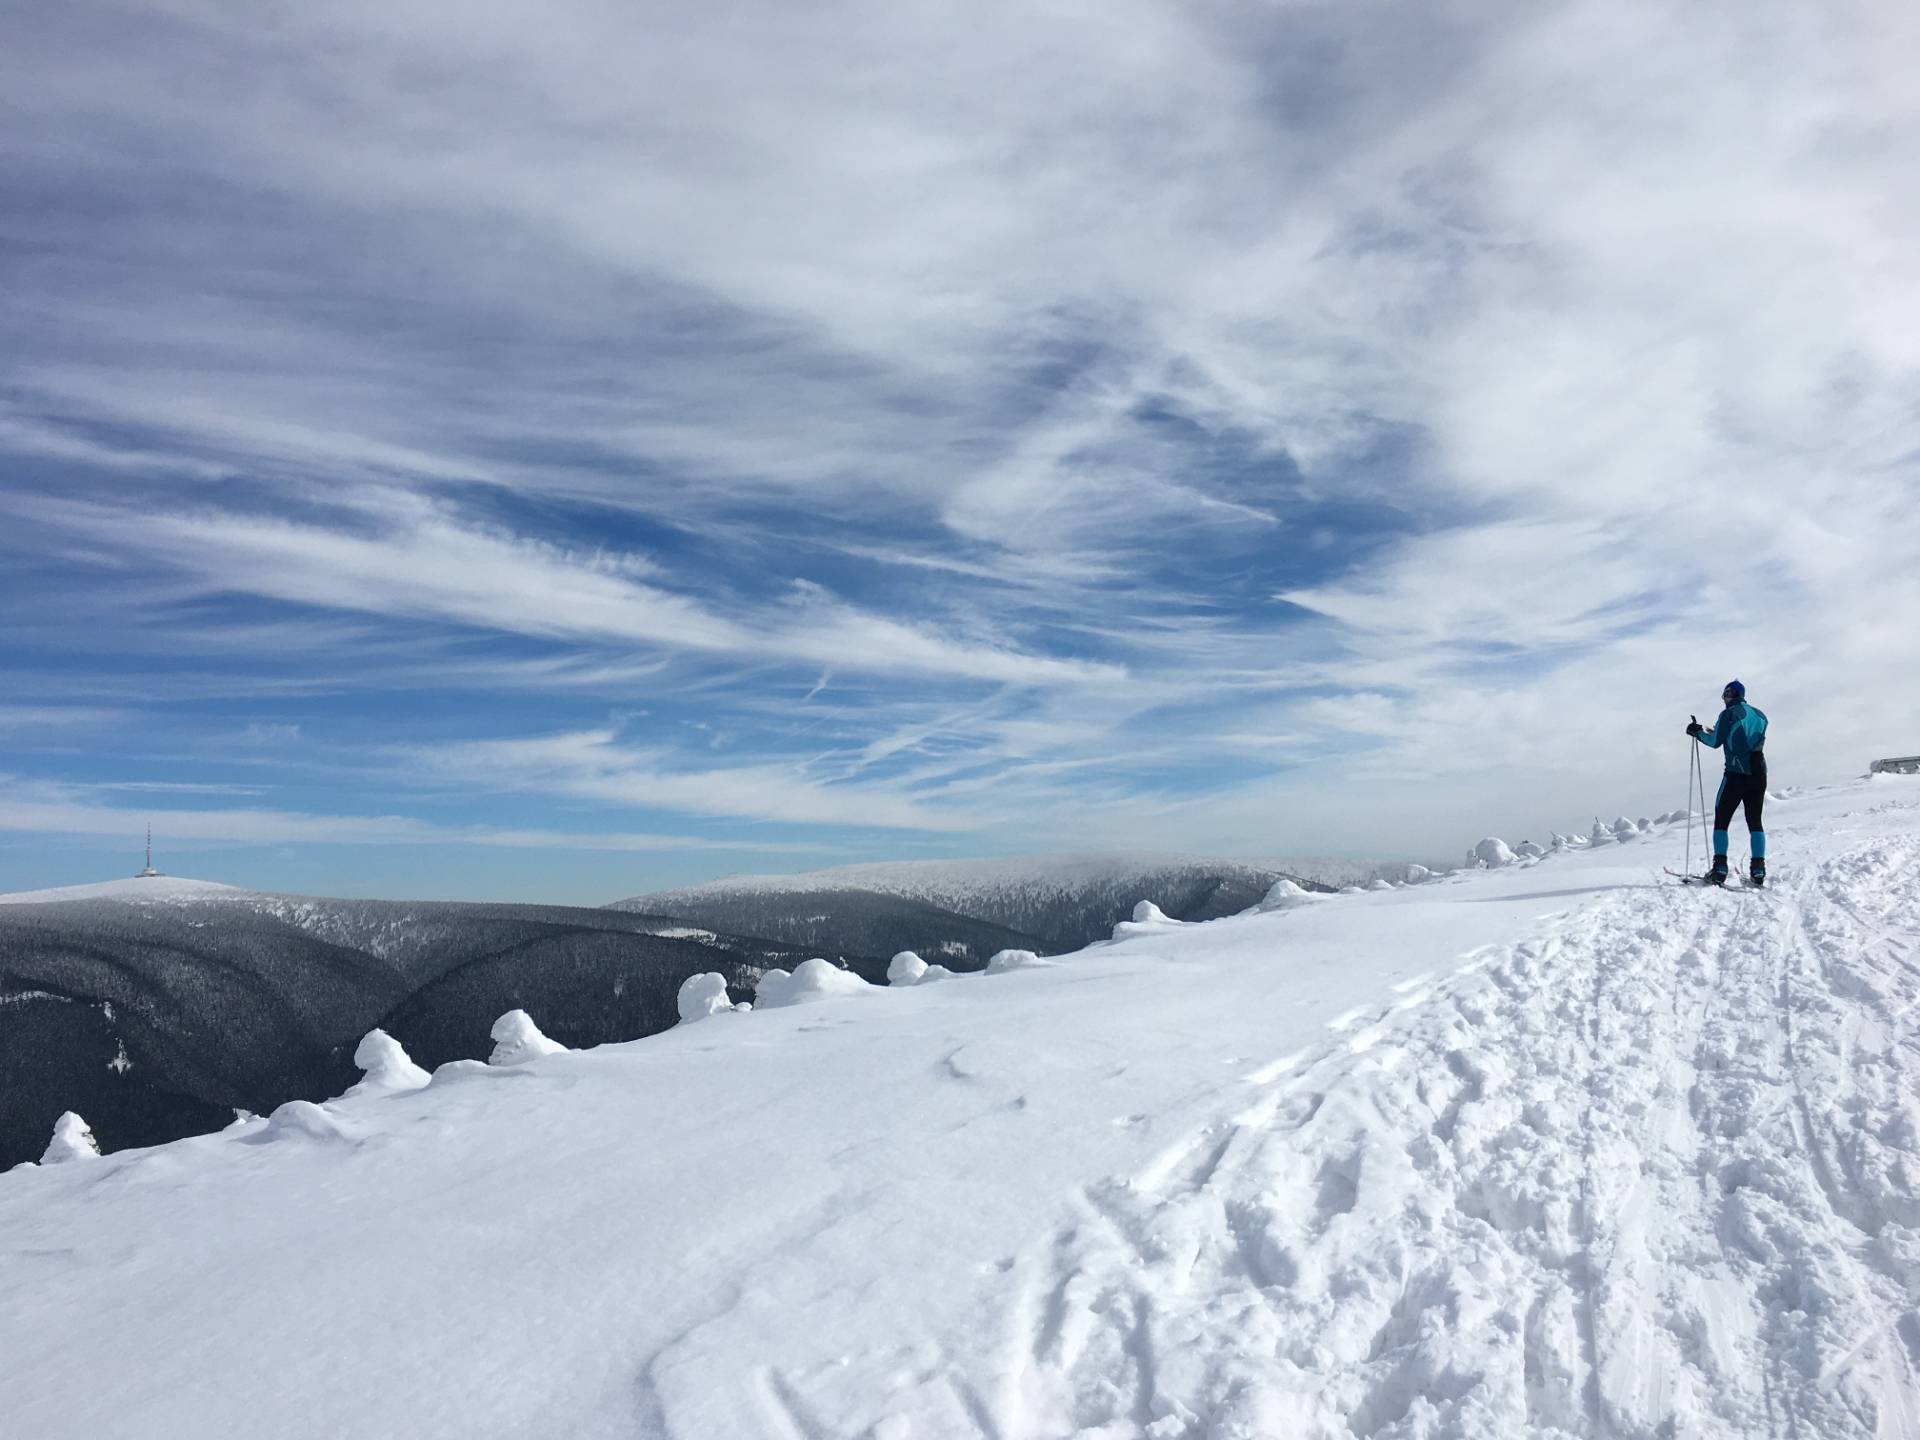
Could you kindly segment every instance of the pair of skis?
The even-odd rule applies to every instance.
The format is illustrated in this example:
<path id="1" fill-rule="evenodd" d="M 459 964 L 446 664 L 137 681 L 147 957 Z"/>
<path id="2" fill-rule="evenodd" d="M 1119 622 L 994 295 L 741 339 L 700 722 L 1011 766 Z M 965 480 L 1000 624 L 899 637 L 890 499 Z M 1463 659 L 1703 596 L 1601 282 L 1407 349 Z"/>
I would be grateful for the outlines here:
<path id="1" fill-rule="evenodd" d="M 1719 882 L 1719 888 L 1726 889 L 1755 890 L 1765 890 L 1765 884 L 1755 884 L 1749 878 L 1730 875 L 1727 879 Z M 1666 874 L 1675 878 L 1683 884 L 1706 886 L 1714 883 L 1706 875 L 1691 875 L 1664 866 Z"/>

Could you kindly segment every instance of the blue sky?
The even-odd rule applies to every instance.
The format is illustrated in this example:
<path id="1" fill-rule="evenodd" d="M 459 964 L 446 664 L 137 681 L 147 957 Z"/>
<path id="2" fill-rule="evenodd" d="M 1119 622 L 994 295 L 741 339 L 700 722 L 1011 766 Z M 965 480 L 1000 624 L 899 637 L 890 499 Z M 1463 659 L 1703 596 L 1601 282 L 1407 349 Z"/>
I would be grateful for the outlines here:
<path id="1" fill-rule="evenodd" d="M 804 869 L 847 860 L 1104 849 L 1451 857 L 1488 831 L 1516 838 L 1679 803 L 1683 725 L 1737 672 L 1772 716 L 1782 778 L 1819 784 L 1919 747 L 1920 395 L 1920 103 L 1905 75 L 1915 21 L 1887 5 L 1238 6 L 1143 3 L 546 8 L 344 3 L 275 14 L 180 1 L 36 10 L 0 53 L 0 800 L 0 891 L 124 873 L 150 819 L 174 871 L 293 891 L 594 901 L 728 871 Z"/>

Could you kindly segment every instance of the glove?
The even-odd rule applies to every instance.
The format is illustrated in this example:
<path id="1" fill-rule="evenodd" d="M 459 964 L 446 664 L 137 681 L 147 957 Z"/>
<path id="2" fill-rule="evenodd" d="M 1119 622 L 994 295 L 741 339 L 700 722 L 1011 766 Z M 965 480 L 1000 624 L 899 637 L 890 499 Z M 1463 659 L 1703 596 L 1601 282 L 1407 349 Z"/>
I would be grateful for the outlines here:
<path id="1" fill-rule="evenodd" d="M 1691 721 L 1686 730 L 1686 734 L 1690 737 L 1696 738 L 1705 733 L 1705 727 L 1695 719 Z"/>

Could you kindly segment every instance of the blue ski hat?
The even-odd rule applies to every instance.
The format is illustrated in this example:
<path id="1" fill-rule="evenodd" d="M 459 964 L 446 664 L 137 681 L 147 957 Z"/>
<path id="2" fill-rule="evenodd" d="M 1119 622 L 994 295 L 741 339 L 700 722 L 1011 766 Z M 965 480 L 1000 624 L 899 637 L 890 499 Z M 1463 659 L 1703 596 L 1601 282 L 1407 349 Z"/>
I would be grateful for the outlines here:
<path id="1" fill-rule="evenodd" d="M 1729 681 L 1723 689 L 1723 694 L 1731 694 L 1737 699 L 1744 699 L 1745 693 L 1745 688 L 1742 682 L 1737 678 Z"/>

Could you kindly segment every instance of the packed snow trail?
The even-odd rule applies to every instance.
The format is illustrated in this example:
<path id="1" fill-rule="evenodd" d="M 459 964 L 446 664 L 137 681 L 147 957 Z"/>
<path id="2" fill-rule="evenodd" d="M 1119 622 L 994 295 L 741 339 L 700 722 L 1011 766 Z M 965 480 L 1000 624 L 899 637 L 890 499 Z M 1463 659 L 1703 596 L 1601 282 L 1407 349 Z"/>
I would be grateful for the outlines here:
<path id="1" fill-rule="evenodd" d="M 1024 1258 L 1002 1430 L 1018 1434 L 1196 1436 L 1920 1435 L 1920 1193 L 1916 1193 L 1913 1006 L 1920 989 L 1920 846 L 1883 840 L 1818 865 L 1757 913 L 1738 898 L 1655 888 L 1619 894 L 1496 954 L 1480 973 L 1357 1019 L 1338 1041 L 1262 1085 L 1246 1110 L 1131 1177 L 1089 1186 L 1055 1236 Z"/>
<path id="2" fill-rule="evenodd" d="M 1036 968 L 705 1020 L 636 1044 L 439 1071 L 428 1087 L 362 1095 L 180 1144 L 0 1175 L 0 1392 L 21 1434 L 741 1437 L 1243 1437 L 1919 1437 L 1920 1277 L 1920 781 L 1887 779 L 1777 804 L 1775 890 L 1707 893 L 1662 881 L 1683 845 L 1677 830 L 1401 891 L 1334 896 L 1206 925 L 1131 923 L 1122 940 Z"/>

